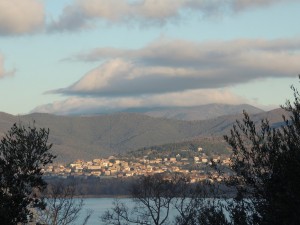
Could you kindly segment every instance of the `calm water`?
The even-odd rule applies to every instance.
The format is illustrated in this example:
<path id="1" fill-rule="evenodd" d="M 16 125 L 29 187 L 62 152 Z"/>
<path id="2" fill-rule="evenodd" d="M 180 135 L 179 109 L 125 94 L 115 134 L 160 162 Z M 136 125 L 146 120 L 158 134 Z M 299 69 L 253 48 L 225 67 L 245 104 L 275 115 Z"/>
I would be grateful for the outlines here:
<path id="1" fill-rule="evenodd" d="M 82 215 L 81 217 L 84 217 L 86 210 L 93 210 L 93 213 L 91 217 L 88 222 L 88 225 L 98 225 L 96 224 L 102 225 L 101 219 L 99 217 L 106 211 L 111 208 L 112 208 L 113 204 L 114 198 L 86 198 L 88 199 L 84 199 L 85 204 L 81 214 Z M 129 206 L 134 204 L 133 203 L 130 199 L 121 199 L 122 202 L 127 202 L 125 203 Z M 84 219 L 82 218 L 81 218 L 78 220 L 78 224 L 82 224 L 80 222 Z"/>
<path id="2" fill-rule="evenodd" d="M 100 218 L 99 218 L 104 212 L 113 207 L 113 201 L 116 199 L 114 198 L 86 198 L 88 199 L 84 199 L 85 203 L 84 207 L 82 211 L 81 216 L 78 220 L 78 223 L 75 225 L 80 225 L 83 220 L 85 213 L 86 215 L 86 210 L 92 210 L 94 211 L 88 222 L 88 225 L 103 225 L 104 223 L 103 224 Z M 134 204 L 130 199 L 126 198 L 121 198 L 120 201 L 126 203 L 126 206 L 130 208 L 132 206 L 133 208 Z"/>
<path id="3" fill-rule="evenodd" d="M 91 217 L 88 222 L 88 225 L 104 225 L 99 217 L 109 209 L 113 208 L 113 203 L 115 199 L 116 198 L 86 198 L 88 199 L 84 199 L 85 203 L 81 215 L 76 224 L 77 225 L 83 224 L 82 223 L 83 219 L 86 213 L 86 210 L 93 210 L 93 213 Z M 128 198 L 121 198 L 120 201 L 126 204 L 126 206 L 130 208 L 134 206 L 134 202 Z M 176 210 L 170 211 L 170 218 L 172 222 L 171 218 L 175 218 L 176 214 L 177 214 Z M 229 217 L 228 216 L 227 213 L 225 211 L 225 216 Z"/>

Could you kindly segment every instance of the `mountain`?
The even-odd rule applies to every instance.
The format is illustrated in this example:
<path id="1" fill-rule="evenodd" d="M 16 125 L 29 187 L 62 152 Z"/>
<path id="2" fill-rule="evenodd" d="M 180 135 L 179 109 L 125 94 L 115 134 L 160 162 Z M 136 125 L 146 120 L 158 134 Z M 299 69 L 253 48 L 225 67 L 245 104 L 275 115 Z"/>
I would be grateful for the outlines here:
<path id="1" fill-rule="evenodd" d="M 264 111 L 256 107 L 246 104 L 237 105 L 219 104 L 210 104 L 206 105 L 186 107 L 162 107 L 150 108 L 128 109 L 123 112 L 132 112 L 141 113 L 152 117 L 159 118 L 166 118 L 171 119 L 191 121 L 198 120 L 205 120 L 226 115 L 232 115 L 241 114 L 245 110 L 250 114 L 255 114 L 260 113 Z"/>
<path id="2" fill-rule="evenodd" d="M 83 116 L 60 116 L 36 113 L 22 116 L 15 116 L 4 113 L 0 113 L 0 137 L 15 123 L 21 122 L 26 126 L 35 122 L 35 126 L 49 128 L 50 132 L 49 140 L 53 145 L 53 152 L 58 155 L 58 161 L 70 162 L 76 159 L 91 159 L 129 151 L 149 146 L 180 142 L 191 138 L 215 136 L 220 136 L 228 133 L 236 119 L 242 119 L 242 114 L 236 115 L 223 116 L 209 120 L 195 121 L 185 121 L 161 118 L 155 118 L 145 115 L 134 113 L 120 113 L 109 115 Z M 279 124 L 282 120 L 280 115 L 284 112 L 280 109 L 253 115 L 254 121 L 259 121 L 263 118 L 269 117 L 272 124 Z"/>

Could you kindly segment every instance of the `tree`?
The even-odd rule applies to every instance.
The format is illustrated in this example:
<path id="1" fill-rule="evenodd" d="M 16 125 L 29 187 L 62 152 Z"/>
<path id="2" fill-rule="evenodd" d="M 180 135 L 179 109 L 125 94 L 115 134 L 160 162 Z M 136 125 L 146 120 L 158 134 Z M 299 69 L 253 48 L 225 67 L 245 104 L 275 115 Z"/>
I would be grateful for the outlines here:
<path id="1" fill-rule="evenodd" d="M 126 205 L 119 201 L 115 201 L 113 209 L 106 211 L 101 220 L 107 224 L 119 225 L 124 224 L 138 224 L 151 225 L 149 224 L 159 225 L 166 224 L 169 214 L 172 200 L 175 196 L 174 187 L 174 180 L 164 179 L 161 174 L 150 176 L 141 176 L 137 181 L 131 188 L 131 195 L 135 205 L 133 209 L 129 209 Z"/>
<path id="2" fill-rule="evenodd" d="M 294 94 L 294 102 L 287 101 L 283 108 L 291 115 L 287 118 L 283 115 L 283 125 L 280 127 L 272 127 L 267 119 L 261 121 L 260 128 L 250 119 L 249 115 L 245 112 L 243 121 L 239 121 L 234 125 L 230 136 L 225 136 L 225 139 L 232 148 L 233 152 L 231 158 L 234 175 L 228 181 L 230 185 L 236 187 L 237 193 L 235 200 L 229 208 L 231 212 L 232 220 L 233 224 L 300 224 L 300 141 L 300 97 L 298 91 L 292 86 Z"/>
<path id="3" fill-rule="evenodd" d="M 49 184 L 44 194 L 44 200 L 46 204 L 46 209 L 37 209 L 37 219 L 41 224 L 54 225 L 65 225 L 74 224 L 74 222 L 78 222 L 79 216 L 81 212 L 84 205 L 84 201 L 82 198 L 78 198 L 76 195 L 77 190 L 76 189 L 77 185 L 74 183 L 67 183 L 61 181 Z M 87 213 L 83 220 L 81 224 L 85 225 L 88 221 L 91 215 L 92 215 L 92 211 L 87 211 Z"/>
<path id="4" fill-rule="evenodd" d="M 164 225 L 168 224 L 185 225 L 229 225 L 223 213 L 222 208 L 216 206 L 217 201 L 214 197 L 217 190 L 213 185 L 206 183 L 192 184 L 189 177 L 185 175 L 176 173 L 171 175 L 158 174 L 150 176 L 143 176 L 139 178 L 135 185 L 132 186 L 131 191 L 131 198 L 135 204 L 131 207 L 125 204 L 121 200 L 116 200 L 112 209 L 107 211 L 101 216 L 102 220 L 105 224 L 120 225 L 138 224 L 139 225 Z M 170 218 L 171 210 L 173 212 Z"/>
<path id="5" fill-rule="evenodd" d="M 289 116 L 283 116 L 283 121 L 281 126 L 273 126 L 267 119 L 263 119 L 260 124 L 253 121 L 248 114 L 244 111 L 244 119 L 234 124 L 229 136 L 223 136 L 232 149 L 230 172 L 231 176 L 224 180 L 227 186 L 234 189 L 234 198 L 228 198 L 228 196 L 220 196 L 220 198 L 214 198 L 208 202 L 202 200 L 208 197 L 200 190 L 194 189 L 190 189 L 186 182 L 180 183 L 172 181 L 177 185 L 172 186 L 172 196 L 168 209 L 172 204 L 179 214 L 173 224 L 184 225 L 220 225 L 293 225 L 300 224 L 300 120 L 300 95 L 295 87 L 291 86 L 294 93 L 294 102 L 287 101 L 283 108 Z M 128 223 L 122 223 L 124 218 L 128 218 L 135 216 L 134 211 L 130 214 L 127 207 L 123 204 L 117 204 L 113 213 L 107 213 L 105 218 L 112 219 L 109 224 L 130 224 Z M 145 205 L 151 206 L 156 203 L 156 199 L 151 205 L 147 202 L 148 195 L 141 195 L 141 198 L 136 198 Z M 157 208 L 149 207 L 144 208 L 144 212 L 150 215 L 152 210 L 157 213 L 161 212 Z M 158 224 L 157 223 L 141 220 L 135 224 Z M 148 178 L 147 188 L 158 181 Z M 157 197 L 157 201 L 160 202 L 160 198 L 164 199 L 164 195 L 162 191 Z M 164 219 L 160 224 L 167 224 L 168 219 Z M 142 191 L 144 187 L 141 182 L 139 187 Z M 218 165 L 213 165 L 218 172 Z M 213 190 L 219 186 L 212 186 Z M 228 173 L 228 169 L 224 172 Z"/>
<path id="6" fill-rule="evenodd" d="M 222 196 L 222 192 L 219 188 L 219 185 L 205 181 L 192 184 L 189 179 L 186 175 L 182 175 L 182 179 L 176 184 L 176 197 L 173 201 L 172 204 L 177 216 L 175 218 L 173 224 L 180 225 L 230 225 L 227 220 L 223 212 Z"/>
<path id="7" fill-rule="evenodd" d="M 190 143 L 188 149 L 189 147 L 189 150 L 193 152 L 197 152 L 198 151 L 198 147 L 196 145 L 192 143 Z"/>
<path id="8" fill-rule="evenodd" d="M 49 130 L 43 128 L 39 129 L 35 127 L 25 127 L 20 124 L 14 124 L 1 141 L 0 146 L 0 220 L 2 224 L 11 225 L 9 224 L 26 223 L 33 218 L 33 208 L 39 208 L 43 209 L 45 206 L 44 202 L 40 199 L 39 194 L 46 186 L 46 184 L 42 177 L 42 168 L 53 161 L 55 157 L 49 150 L 51 149 L 52 145 L 47 143 L 48 142 Z"/>

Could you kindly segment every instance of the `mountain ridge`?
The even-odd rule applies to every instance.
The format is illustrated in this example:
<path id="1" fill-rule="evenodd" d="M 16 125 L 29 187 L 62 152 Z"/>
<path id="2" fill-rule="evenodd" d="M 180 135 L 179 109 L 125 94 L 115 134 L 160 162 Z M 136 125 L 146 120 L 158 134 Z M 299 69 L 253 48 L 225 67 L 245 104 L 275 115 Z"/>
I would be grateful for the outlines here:
<path id="1" fill-rule="evenodd" d="M 234 122 L 243 118 L 242 114 L 236 115 L 228 115 L 215 118 L 208 120 L 190 121 L 186 121 L 163 118 L 155 118 L 145 115 L 137 113 L 119 113 L 108 115 L 84 116 L 61 116 L 50 114 L 35 113 L 21 116 L 16 116 L 0 113 L 0 135 L 9 130 L 13 123 L 21 121 L 24 125 L 31 124 L 35 121 L 35 126 L 49 128 L 50 130 L 49 142 L 53 143 L 53 152 L 59 156 L 57 161 L 69 162 L 78 159 L 83 159 L 87 160 L 130 151 L 149 146 L 162 144 L 179 142 L 185 140 L 199 137 L 218 136 L 228 134 Z M 269 115 L 271 123 L 276 123 L 281 122 L 281 114 L 285 111 L 281 110 L 264 112 L 252 116 L 255 121 L 259 121 Z"/>
<path id="2" fill-rule="evenodd" d="M 129 108 L 111 113 L 109 114 L 120 113 L 131 113 L 144 114 L 152 117 L 159 118 L 166 118 L 171 119 L 191 121 L 198 120 L 206 120 L 225 115 L 231 115 L 240 114 L 244 110 L 251 114 L 259 113 L 265 111 L 254 106 L 247 104 L 233 105 L 227 104 L 223 104 L 213 103 L 211 104 L 202 105 L 196 106 L 181 106 L 159 107 L 151 107 Z M 82 116 L 99 115 L 106 115 L 110 113 L 95 113 L 93 114 L 82 114 Z"/>

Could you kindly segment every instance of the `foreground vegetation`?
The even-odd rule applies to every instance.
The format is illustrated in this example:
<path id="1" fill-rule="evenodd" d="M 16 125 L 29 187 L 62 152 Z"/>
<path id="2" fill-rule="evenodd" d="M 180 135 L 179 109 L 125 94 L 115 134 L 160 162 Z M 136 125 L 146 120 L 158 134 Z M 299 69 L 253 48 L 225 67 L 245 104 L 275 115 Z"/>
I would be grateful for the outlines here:
<path id="1" fill-rule="evenodd" d="M 43 129 L 38 129 L 34 127 L 26 127 L 20 124 L 14 124 L 12 127 L 1 141 L 0 146 L 0 222 L 7 225 L 21 223 L 26 223 L 33 218 L 33 209 L 45 209 L 45 202 L 41 199 L 39 194 L 46 188 L 46 184 L 42 176 L 42 168 L 46 165 L 53 162 L 52 161 L 56 157 L 49 152 L 51 145 L 47 144 L 49 134 L 49 130 Z"/>
<path id="2" fill-rule="evenodd" d="M 235 195 L 233 199 L 229 199 L 220 192 L 218 185 L 214 185 L 186 186 L 189 180 L 185 177 L 166 179 L 158 176 L 152 177 L 142 177 L 139 183 L 131 189 L 131 196 L 137 205 L 131 210 L 120 202 L 116 202 L 114 207 L 102 216 L 102 220 L 108 224 L 150 224 L 161 225 L 165 224 L 196 225 L 222 224 L 226 225 L 279 224 L 293 225 L 299 224 L 300 202 L 300 96 L 297 90 L 292 86 L 294 93 L 294 103 L 288 101 L 281 107 L 291 114 L 289 118 L 283 117 L 283 126 L 275 128 L 271 127 L 267 119 L 261 121 L 260 126 L 254 123 L 245 111 L 243 121 L 237 121 L 233 127 L 229 136 L 223 137 L 232 148 L 231 165 L 232 174 L 226 181 L 226 185 L 235 189 Z M 169 221 L 169 211 L 172 204 L 179 214 L 174 221 Z M 218 163 L 214 163 L 214 168 L 222 175 L 223 171 L 219 169 Z M 215 198 L 210 198 L 213 192 Z M 208 201 L 206 200 L 210 192 Z"/>
<path id="3" fill-rule="evenodd" d="M 300 224 L 300 96 L 297 90 L 293 86 L 294 96 L 294 102 L 287 101 L 282 108 L 289 113 L 289 117 L 283 117 L 283 125 L 275 128 L 270 125 L 267 119 L 261 121 L 259 125 L 253 122 L 245 111 L 244 120 L 236 122 L 229 135 L 223 138 L 232 148 L 230 171 L 224 171 L 219 162 L 211 161 L 212 169 L 227 178 L 220 184 L 211 177 L 210 182 L 204 182 L 192 184 L 189 177 L 181 174 L 173 173 L 168 176 L 157 174 L 153 176 L 142 176 L 129 187 L 130 195 L 137 205 L 131 210 L 124 203 L 116 201 L 114 207 L 102 215 L 102 220 L 107 224 L 151 224 L 160 225 L 167 224 L 190 225 L 222 225 L 258 224 L 287 225 Z M 51 146 L 48 142 L 49 130 L 14 124 L 2 140 L 0 144 L 0 221 L 4 224 L 26 224 L 34 218 L 47 224 L 72 224 L 77 218 L 82 206 L 82 201 L 74 201 L 76 193 L 72 185 L 66 185 L 62 186 L 54 184 L 47 186 L 43 177 L 42 169 L 56 157 L 50 152 Z M 172 206 L 177 212 L 176 218 L 172 222 L 168 215 Z M 234 198 L 229 198 L 226 194 L 227 189 L 233 190 Z M 90 213 L 84 219 L 83 224 L 87 223 Z"/>

